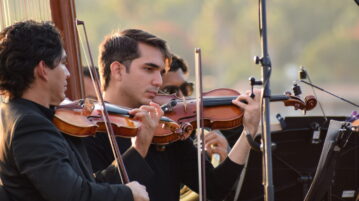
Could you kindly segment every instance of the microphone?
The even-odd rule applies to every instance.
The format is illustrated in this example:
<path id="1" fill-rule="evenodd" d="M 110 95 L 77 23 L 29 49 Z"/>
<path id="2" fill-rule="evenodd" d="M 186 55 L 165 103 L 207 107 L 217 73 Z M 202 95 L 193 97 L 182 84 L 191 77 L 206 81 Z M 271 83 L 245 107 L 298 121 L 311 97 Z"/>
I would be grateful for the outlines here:
<path id="1" fill-rule="evenodd" d="M 315 92 L 314 88 L 318 88 L 313 84 L 312 83 L 308 73 L 307 72 L 304 67 L 305 66 L 300 66 L 300 69 L 298 73 L 300 81 L 301 82 L 310 86 L 311 86 L 313 94 L 316 99 L 318 99 L 317 96 L 316 92 Z M 328 120 L 325 113 L 323 108 L 319 100 L 318 103 L 322 113 L 325 120 L 326 123 Z M 307 78 L 309 82 L 304 81 L 306 80 Z"/>
<path id="2" fill-rule="evenodd" d="M 299 97 L 302 93 L 300 86 L 295 82 L 294 84 L 293 82 L 293 88 L 292 89 L 294 93 L 295 96 Z"/>
<path id="3" fill-rule="evenodd" d="M 307 79 L 308 75 L 307 77 L 307 72 L 302 65 L 301 67 L 300 65 L 300 70 L 298 72 L 298 76 L 300 80 L 304 80 Z"/>
<path id="4" fill-rule="evenodd" d="M 301 82 L 310 86 L 311 86 L 315 97 L 317 97 L 316 92 L 315 94 L 314 88 L 315 88 L 332 96 L 338 98 L 343 101 L 348 103 L 354 106 L 359 108 L 359 104 L 356 104 L 344 98 L 338 96 L 328 91 L 313 84 L 308 73 L 303 69 L 305 68 L 301 66 L 301 70 L 299 71 L 300 81 Z M 308 82 L 303 79 L 304 77 L 308 79 L 309 82 Z M 356 2 L 359 2 L 359 0 L 356 0 Z M 321 106 L 320 102 L 318 102 L 320 106 Z"/>

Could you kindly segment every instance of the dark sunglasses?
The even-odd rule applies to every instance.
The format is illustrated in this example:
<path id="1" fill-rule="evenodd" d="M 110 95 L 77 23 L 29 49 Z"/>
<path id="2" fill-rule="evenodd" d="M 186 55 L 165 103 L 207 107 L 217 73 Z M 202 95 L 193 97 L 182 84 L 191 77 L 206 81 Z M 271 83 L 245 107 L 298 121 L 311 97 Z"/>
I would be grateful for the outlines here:
<path id="1" fill-rule="evenodd" d="M 179 86 L 167 86 L 162 89 L 161 90 L 162 93 L 169 94 L 176 94 L 177 96 L 181 95 L 178 93 L 181 91 L 184 97 L 185 96 L 191 96 L 193 92 L 193 83 L 189 82 L 185 82 Z"/>

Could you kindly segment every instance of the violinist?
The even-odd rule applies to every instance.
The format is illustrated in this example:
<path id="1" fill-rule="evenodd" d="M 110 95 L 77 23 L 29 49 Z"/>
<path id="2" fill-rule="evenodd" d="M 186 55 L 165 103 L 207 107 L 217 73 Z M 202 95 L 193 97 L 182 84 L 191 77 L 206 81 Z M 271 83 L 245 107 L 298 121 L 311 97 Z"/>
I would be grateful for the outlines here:
<path id="1" fill-rule="evenodd" d="M 165 41 L 145 31 L 133 29 L 130 29 L 108 35 L 100 45 L 99 58 L 99 68 L 105 100 L 113 104 L 133 108 L 151 104 L 151 100 L 156 96 L 163 82 L 162 77 L 168 67 L 170 56 Z M 148 133 L 148 139 L 140 144 L 131 143 L 131 139 L 121 138 L 116 138 L 122 152 L 134 148 L 143 156 L 153 173 L 145 178 L 129 174 L 130 179 L 134 178 L 146 186 L 150 200 L 163 201 L 179 201 L 179 193 L 181 184 L 185 184 L 195 191 L 198 191 L 197 151 L 191 139 L 176 142 L 169 144 L 164 148 L 151 144 L 152 133 Z M 224 197 L 234 184 L 242 169 L 250 148 L 243 134 L 233 147 L 227 158 L 215 169 L 208 160 L 206 164 L 207 191 L 209 199 L 220 199 Z M 87 140 L 89 153 L 94 170 L 99 170 L 111 163 L 113 159 L 107 137 L 99 134 Z M 232 103 L 244 109 L 244 127 L 252 134 L 256 133 L 259 122 L 259 98 L 258 91 L 256 91 L 257 96 L 252 100 L 248 94 L 241 95 Z M 244 100 L 249 104 L 244 104 L 239 101 Z M 142 169 L 144 167 L 140 166 L 132 168 Z"/>
<path id="2" fill-rule="evenodd" d="M 84 68 L 83 66 L 83 77 L 84 81 L 85 97 L 88 98 L 96 100 L 97 99 L 95 90 L 91 77 L 89 70 L 89 68 L 85 66 Z M 95 67 L 96 71 L 95 71 L 98 75 L 98 69 L 96 68 Z"/>
<path id="3" fill-rule="evenodd" d="M 175 94 L 178 98 L 187 97 L 192 95 L 193 91 L 194 84 L 186 81 L 186 76 L 188 76 L 188 66 L 185 61 L 181 58 L 173 54 L 172 56 L 172 60 L 169 71 L 163 75 L 163 83 L 160 89 L 160 93 L 171 94 Z M 214 153 L 219 154 L 220 161 L 223 161 L 227 156 L 229 150 L 229 146 L 226 139 L 219 130 L 207 132 L 205 136 L 206 150 L 211 158 Z"/>
<path id="4" fill-rule="evenodd" d="M 12 201 L 90 201 L 101 200 L 116 201 L 131 201 L 135 200 L 140 201 L 148 200 L 148 195 L 145 187 L 136 182 L 131 182 L 125 185 L 104 183 L 116 180 L 116 173 L 111 166 L 102 173 L 93 176 L 91 166 L 83 143 L 81 138 L 67 136 L 59 132 L 52 122 L 54 112 L 51 106 L 58 105 L 65 97 L 65 91 L 70 74 L 66 66 L 66 53 L 58 30 L 52 24 L 45 22 L 25 21 L 6 27 L 0 34 L 0 92 L 7 99 L 7 103 L 1 103 L 0 130 L 0 173 L 4 188 L 9 195 Z"/>
<path id="5" fill-rule="evenodd" d="M 175 94 L 179 98 L 187 97 L 191 96 L 194 90 L 193 88 L 194 84 L 185 80 L 189 73 L 187 63 L 181 58 L 174 54 L 172 56 L 172 60 L 169 71 L 163 75 L 163 83 L 160 89 L 160 93 L 171 94 Z M 215 167 L 227 157 L 230 148 L 228 144 L 227 140 L 219 130 L 215 130 L 206 132 L 204 138 L 205 144 L 205 148 L 207 153 L 211 159 L 211 164 Z M 198 200 L 198 194 L 193 192 L 185 185 L 181 190 L 181 200 Z M 236 136 L 239 136 L 238 132 Z"/>

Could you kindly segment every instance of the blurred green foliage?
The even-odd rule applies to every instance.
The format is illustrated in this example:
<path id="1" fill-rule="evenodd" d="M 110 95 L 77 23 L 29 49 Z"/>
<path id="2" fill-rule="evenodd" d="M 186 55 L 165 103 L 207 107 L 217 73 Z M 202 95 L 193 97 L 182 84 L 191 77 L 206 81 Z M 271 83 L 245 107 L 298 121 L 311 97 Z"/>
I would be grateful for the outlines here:
<path id="1" fill-rule="evenodd" d="M 115 30 L 121 30 L 127 28 L 140 28 L 166 39 L 172 51 L 185 59 L 190 66 L 191 75 L 190 79 L 193 79 L 194 69 L 194 47 L 202 48 L 202 60 L 206 82 L 204 86 L 208 89 L 222 87 L 238 87 L 242 89 L 248 89 L 247 80 L 250 75 L 260 78 L 261 69 L 253 63 L 252 56 L 261 55 L 260 41 L 258 27 L 258 1 L 239 0 L 100 0 L 76 0 L 78 18 L 85 20 L 94 53 L 97 55 L 97 48 L 104 36 Z M 291 83 L 296 77 L 296 69 L 301 65 L 305 66 L 311 76 L 312 81 L 320 85 L 333 84 L 352 86 L 350 90 L 359 91 L 358 81 L 359 69 L 358 63 L 359 49 L 359 7 L 351 0 L 303 0 L 299 1 L 269 0 L 267 4 L 268 38 L 269 52 L 273 68 L 271 80 L 272 92 L 280 93 L 291 88 Z M 357 94 L 354 101 L 359 102 Z"/>
<path id="2" fill-rule="evenodd" d="M 127 28 L 142 28 L 167 40 L 173 52 L 185 58 L 192 67 L 193 65 L 193 48 L 198 47 L 202 48 L 205 73 L 215 75 L 217 80 L 213 81 L 220 85 L 230 86 L 236 83 L 239 79 L 246 79 L 250 74 L 259 75 L 260 69 L 255 67 L 252 63 L 252 57 L 260 54 L 260 44 L 258 30 L 258 8 L 257 1 L 233 0 L 200 0 L 194 1 L 182 0 L 76 0 L 78 17 L 86 21 L 93 49 L 97 53 L 97 47 L 105 35 L 115 30 L 121 30 Z M 313 1 L 308 0 L 294 1 L 273 0 L 267 2 L 269 53 L 271 57 L 273 66 L 273 82 L 276 83 L 275 79 L 283 77 L 284 69 L 287 64 L 302 65 L 307 66 L 313 77 L 322 81 L 331 81 L 336 78 L 347 82 L 351 81 L 355 82 L 359 71 L 355 56 L 359 51 L 359 14 L 358 9 L 352 1 L 321 0 Z M 333 71 L 338 73 L 333 75 Z"/>

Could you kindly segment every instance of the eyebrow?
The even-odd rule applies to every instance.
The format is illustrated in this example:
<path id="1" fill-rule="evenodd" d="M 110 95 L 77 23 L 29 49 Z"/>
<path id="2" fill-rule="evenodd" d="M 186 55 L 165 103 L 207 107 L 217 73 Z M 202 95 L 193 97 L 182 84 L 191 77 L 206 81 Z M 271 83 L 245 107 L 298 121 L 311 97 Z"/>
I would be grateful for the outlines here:
<path id="1" fill-rule="evenodd" d="M 61 62 L 63 62 L 67 60 L 67 55 L 65 55 L 61 58 Z"/>
<path id="2" fill-rule="evenodd" d="M 160 69 L 161 67 L 153 63 L 145 63 L 146 66 L 149 66 L 153 68 Z"/>

